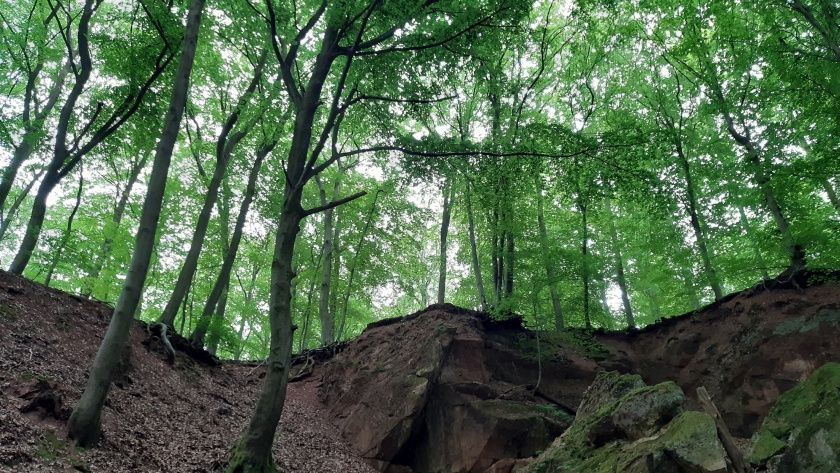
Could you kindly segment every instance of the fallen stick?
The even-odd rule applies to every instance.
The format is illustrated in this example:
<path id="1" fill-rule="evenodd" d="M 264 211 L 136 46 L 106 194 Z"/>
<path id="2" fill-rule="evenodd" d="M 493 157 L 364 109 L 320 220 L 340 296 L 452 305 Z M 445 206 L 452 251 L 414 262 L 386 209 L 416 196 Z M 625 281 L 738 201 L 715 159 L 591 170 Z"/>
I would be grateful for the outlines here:
<path id="1" fill-rule="evenodd" d="M 751 473 L 752 469 L 747 465 L 740 450 L 735 443 L 734 440 L 719 411 L 714 404 L 707 390 L 702 386 L 697 388 L 698 398 L 705 412 L 713 418 L 717 427 L 718 435 L 731 462 L 736 473 Z"/>

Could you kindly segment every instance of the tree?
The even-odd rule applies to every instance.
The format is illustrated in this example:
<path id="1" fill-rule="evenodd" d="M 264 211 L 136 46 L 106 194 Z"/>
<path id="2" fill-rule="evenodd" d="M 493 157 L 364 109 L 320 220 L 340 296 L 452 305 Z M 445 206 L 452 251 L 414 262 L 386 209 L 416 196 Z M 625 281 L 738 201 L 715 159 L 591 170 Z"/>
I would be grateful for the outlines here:
<path id="1" fill-rule="evenodd" d="M 167 175 L 187 98 L 189 81 L 195 56 L 204 4 L 204 0 L 192 0 L 187 13 L 187 21 L 169 107 L 164 118 L 164 125 L 156 149 L 154 161 L 129 272 L 105 335 L 95 358 L 87 384 L 80 400 L 68 421 L 68 434 L 81 446 L 91 446 L 101 435 L 101 411 L 111 383 L 115 377 L 118 364 L 124 355 L 124 349 L 145 281 L 152 252 Z M 87 1 L 86 8 L 90 8 L 91 2 Z"/>

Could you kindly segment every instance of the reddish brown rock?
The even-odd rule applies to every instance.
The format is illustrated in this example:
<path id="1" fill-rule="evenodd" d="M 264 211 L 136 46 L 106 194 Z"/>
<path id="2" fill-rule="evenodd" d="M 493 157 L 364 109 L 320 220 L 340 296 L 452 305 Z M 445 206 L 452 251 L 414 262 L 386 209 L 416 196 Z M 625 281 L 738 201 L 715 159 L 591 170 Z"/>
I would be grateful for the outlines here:
<path id="1" fill-rule="evenodd" d="M 408 466 L 419 472 L 483 472 L 501 459 L 530 457 L 549 445 L 570 423 L 572 410 L 593 378 L 598 364 L 578 350 L 570 347 L 554 348 L 543 353 L 541 382 L 537 357 L 529 352 L 535 342 L 533 333 L 526 331 L 517 321 L 493 322 L 486 315 L 449 306 L 433 306 L 426 310 L 397 321 L 371 327 L 322 370 L 321 395 L 345 437 L 360 454 L 375 461 L 380 471 L 394 471 L 397 466 Z"/>

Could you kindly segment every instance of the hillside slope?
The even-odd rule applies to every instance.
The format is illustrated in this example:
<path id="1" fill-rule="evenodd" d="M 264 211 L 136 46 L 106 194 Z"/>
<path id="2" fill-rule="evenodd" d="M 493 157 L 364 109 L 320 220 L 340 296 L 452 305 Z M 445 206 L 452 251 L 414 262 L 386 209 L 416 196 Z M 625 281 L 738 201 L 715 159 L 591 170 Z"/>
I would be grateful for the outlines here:
<path id="1" fill-rule="evenodd" d="M 130 367 L 110 392 L 103 415 L 105 437 L 100 447 L 78 453 L 62 436 L 63 420 L 79 397 L 91 362 L 112 311 L 103 304 L 91 302 L 0 272 L 0 472 L 49 472 L 72 471 L 107 472 L 212 472 L 249 418 L 262 380 L 260 367 L 231 364 L 207 367 L 179 353 L 173 367 L 165 362 L 165 357 L 142 345 L 148 336 L 140 322 L 132 329 Z M 350 451 L 319 411 L 313 383 L 291 383 L 275 455 L 283 472 L 372 472 L 369 466 Z M 31 413 L 19 412 L 37 398 Z"/>
<path id="2" fill-rule="evenodd" d="M 570 425 L 584 396 L 597 374 L 605 369 L 639 374 L 648 385 L 671 379 L 681 387 L 691 408 L 697 386 L 706 386 L 737 437 L 750 437 L 778 398 L 826 362 L 840 360 L 840 284 L 837 279 L 782 281 L 735 294 L 696 313 L 674 318 L 633 333 L 590 333 L 578 330 L 539 334 L 523 328 L 519 320 L 493 321 L 487 314 L 439 304 L 405 317 L 376 323 L 318 367 L 310 377 L 291 384 L 275 455 L 283 472 L 509 473 L 546 448 Z M 99 448 L 78 452 L 63 438 L 63 422 L 82 391 L 86 374 L 110 315 L 110 308 L 0 272 L 0 471 L 5 472 L 209 472 L 217 470 L 227 450 L 251 414 L 263 370 L 258 364 L 208 363 L 179 352 L 173 366 L 150 340 L 146 327 L 138 322 L 132 332 L 129 362 L 110 394 L 103 416 L 105 437 Z"/>

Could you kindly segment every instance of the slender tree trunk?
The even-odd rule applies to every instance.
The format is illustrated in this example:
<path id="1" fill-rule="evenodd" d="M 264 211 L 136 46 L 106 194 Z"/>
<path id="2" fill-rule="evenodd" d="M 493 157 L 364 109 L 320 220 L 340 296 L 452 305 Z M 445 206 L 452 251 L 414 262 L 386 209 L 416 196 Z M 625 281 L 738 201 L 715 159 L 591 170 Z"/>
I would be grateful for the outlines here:
<path id="1" fill-rule="evenodd" d="M 290 151 L 286 162 L 284 200 L 276 232 L 272 264 L 268 314 L 270 334 L 270 344 L 264 383 L 249 424 L 232 450 L 225 469 L 226 473 L 262 473 L 276 470 L 271 453 L 274 439 L 285 401 L 294 331 L 291 309 L 294 246 L 300 229 L 300 221 L 305 215 L 301 205 L 303 187 L 307 181 L 309 153 L 312 140 L 313 125 L 322 90 L 336 56 L 334 52 L 338 31 L 328 24 L 323 33 L 322 45 L 314 64 L 305 91 L 296 104 L 295 122 Z"/>
<path id="2" fill-rule="evenodd" d="M 88 297 L 93 294 L 93 289 L 100 276 L 102 270 L 111 253 L 113 241 L 119 228 L 133 188 L 137 181 L 140 173 L 145 166 L 149 156 L 148 152 L 144 154 L 141 159 L 132 166 L 125 186 L 120 194 L 120 197 L 113 211 L 110 224 L 106 225 L 103 232 L 105 234 L 100 249 L 99 255 L 95 258 L 94 265 L 88 275 L 88 280 L 85 287 L 82 291 L 83 296 Z"/>
<path id="3" fill-rule="evenodd" d="M 685 292 L 691 306 L 692 310 L 697 310 L 701 308 L 701 303 L 699 298 L 697 295 L 697 291 L 693 279 L 692 275 L 687 271 L 683 270 L 682 274 L 682 278 L 685 288 Z"/>
<path id="4" fill-rule="evenodd" d="M 590 308 L 590 273 L 588 251 L 588 212 L 587 205 L 581 203 L 579 207 L 581 214 L 581 223 L 582 235 L 581 244 L 582 266 L 583 300 L 583 311 L 585 326 L 588 330 L 592 327 L 591 323 Z"/>
<path id="5" fill-rule="evenodd" d="M 475 225 L 472 203 L 471 185 L 468 182 L 466 193 L 466 208 L 468 220 L 468 226 L 472 263 L 473 271 L 476 282 L 476 286 L 479 304 L 479 307 L 484 311 L 487 307 L 487 301 L 482 274 L 481 266 L 477 248 L 477 243 Z"/>
<path id="6" fill-rule="evenodd" d="M 221 338 L 220 333 L 221 327 L 224 322 L 226 309 L 228 300 L 229 288 L 229 283 L 223 290 L 220 296 L 211 320 L 211 327 L 212 329 L 207 337 L 207 350 L 211 355 L 216 355 Z"/>
<path id="7" fill-rule="evenodd" d="M 101 426 L 100 418 L 103 405 L 119 362 L 125 354 L 125 347 L 143 289 L 153 248 L 168 171 L 187 97 L 189 80 L 195 56 L 201 18 L 205 0 L 192 0 L 187 15 L 187 23 L 170 103 L 165 118 L 160 140 L 157 147 L 152 172 L 136 238 L 136 244 L 126 279 L 106 333 L 95 358 L 86 387 L 68 422 L 68 433 L 81 447 L 90 446 L 100 438 Z"/>
<path id="8" fill-rule="evenodd" d="M 23 117 L 24 129 L 20 144 L 15 147 L 11 161 L 3 171 L 0 181 L 0 218 L 3 222 L 11 216 L 12 212 L 5 212 L 5 204 L 21 166 L 29 159 L 34 151 L 40 144 L 44 135 L 44 122 L 54 108 L 61 94 L 66 78 L 70 71 L 69 63 L 62 67 L 55 78 L 45 102 L 33 117 L 32 106 L 38 101 L 36 95 L 36 85 L 43 68 L 43 64 L 39 63 L 29 72 L 25 89 L 23 109 Z"/>
<path id="9" fill-rule="evenodd" d="M 633 311 L 629 297 L 629 292 L 626 279 L 621 248 L 614 220 L 613 211 L 609 198 L 607 198 L 606 202 L 608 217 L 608 225 L 610 234 L 611 244 L 614 252 L 617 280 L 622 296 L 623 310 L 627 326 L 630 328 L 636 327 Z"/>
<path id="10" fill-rule="evenodd" d="M 256 191 L 256 185 L 260 169 L 265 158 L 274 148 L 275 143 L 271 143 L 258 151 L 257 156 L 250 170 L 245 192 L 242 200 L 232 236 L 223 260 L 222 266 L 205 304 L 199 321 L 191 337 L 191 342 L 197 346 L 203 346 L 205 337 L 213 317 L 219 318 L 223 315 L 213 309 L 225 307 L 220 303 L 220 299 L 225 292 L 229 285 L 231 273 L 241 241 L 247 216 Z"/>
<path id="11" fill-rule="evenodd" d="M 505 256 L 505 276 L 504 287 L 505 297 L 509 299 L 513 295 L 515 274 L 514 270 L 515 256 L 515 240 L 512 231 L 508 230 L 506 239 Z"/>
<path id="12" fill-rule="evenodd" d="M 84 184 L 84 176 L 81 167 L 79 173 L 79 183 L 76 195 L 74 206 L 68 218 L 66 228 L 58 246 L 54 251 L 52 256 L 50 265 L 46 275 L 44 285 L 49 287 L 55 270 L 62 257 L 65 248 L 72 233 L 73 222 L 80 206 Z"/>
<path id="13" fill-rule="evenodd" d="M 0 241 L 3 240 L 10 225 L 19 208 L 32 188 L 36 184 L 43 174 L 45 170 L 41 170 L 31 179 L 25 187 L 18 195 L 3 218 L 2 223 L 0 223 Z"/>
<path id="14" fill-rule="evenodd" d="M 751 237 L 752 232 L 750 228 L 749 220 L 743 207 L 739 204 L 737 205 L 739 216 L 739 224 L 746 238 L 750 243 L 757 261 L 759 264 L 762 275 L 765 280 L 769 279 L 770 277 L 767 263 L 762 254 L 761 250 L 756 243 Z"/>
<path id="15" fill-rule="evenodd" d="M 348 278 L 343 300 L 342 313 L 339 329 L 337 333 L 337 339 L 340 340 L 343 336 L 346 325 L 347 314 L 354 276 L 357 270 L 359 257 L 363 249 L 364 244 L 370 231 L 376 211 L 377 203 L 380 191 L 378 189 L 373 198 L 367 217 L 365 225 L 360 236 L 359 242 L 356 248 L 356 252 L 351 262 L 348 274 Z"/>
<path id="16" fill-rule="evenodd" d="M 684 175 L 686 186 L 686 191 L 688 202 L 688 209 L 692 228 L 694 231 L 697 248 L 700 254 L 704 269 L 710 286 L 714 294 L 715 300 L 719 300 L 723 295 L 718 276 L 711 261 L 711 257 L 707 245 L 705 233 L 703 229 L 698 210 L 697 200 L 695 186 L 689 161 L 682 147 L 682 143 L 678 141 L 676 144 L 676 149 Z"/>
<path id="17" fill-rule="evenodd" d="M 443 189 L 443 202 L 442 217 L 440 229 L 439 266 L 438 288 L 437 295 L 437 303 L 441 304 L 445 302 L 446 290 L 448 236 L 451 217 L 451 209 L 454 192 L 454 183 L 452 179 L 447 179 Z"/>
<path id="18" fill-rule="evenodd" d="M 331 280 L 332 274 L 335 209 L 327 209 L 323 215 L 323 221 L 324 233 L 322 251 L 323 267 L 322 265 L 319 293 L 319 316 L 321 328 L 320 336 L 321 346 L 327 346 L 334 342 L 335 321 L 334 314 L 330 309 Z M 326 192 L 320 179 L 316 178 L 320 194 L 321 204 L 325 205 L 329 202 Z M 341 177 L 337 176 L 333 188 L 332 197 L 333 201 L 338 197 L 341 187 Z"/>
<path id="19" fill-rule="evenodd" d="M 833 205 L 836 211 L 840 214 L 840 199 L 837 194 L 833 186 L 828 178 L 822 178 L 821 181 L 824 189 L 827 194 L 830 201 Z"/>
<path id="20" fill-rule="evenodd" d="M 34 150 L 32 142 L 34 137 L 25 134 L 22 139 L 20 144 L 15 149 L 11 160 L 3 171 L 0 180 L 0 215 L 5 220 L 7 217 L 5 212 L 5 203 L 11 190 L 14 181 L 20 168 L 26 160 L 28 160 Z"/>
<path id="21" fill-rule="evenodd" d="M 557 286 L 558 275 L 552 260 L 548 240 L 548 236 L 544 212 L 544 200 L 541 187 L 538 184 L 537 193 L 537 208 L 538 226 L 543 263 L 545 268 L 548 286 L 552 304 L 554 323 L 555 330 L 562 330 L 565 326 L 565 322 L 559 292 Z"/>
<path id="22" fill-rule="evenodd" d="M 34 199 L 30 215 L 21 244 L 9 268 L 9 272 L 18 275 L 22 275 L 37 245 L 46 213 L 47 201 L 48 196 L 59 182 L 58 170 L 52 166 L 47 172 L 40 184 Z"/>
<path id="23" fill-rule="evenodd" d="M 234 150 L 250 130 L 251 126 L 245 126 L 241 131 L 233 131 L 250 99 L 260 82 L 266 59 L 265 51 L 255 69 L 251 81 L 225 122 L 216 144 L 216 160 L 213 174 L 211 178 L 202 208 L 199 214 L 190 247 L 180 271 L 172 293 L 159 319 L 160 323 L 172 326 L 182 299 L 191 283 L 196 271 L 213 209 L 216 203 L 220 186 L 227 171 L 229 161 Z"/>

